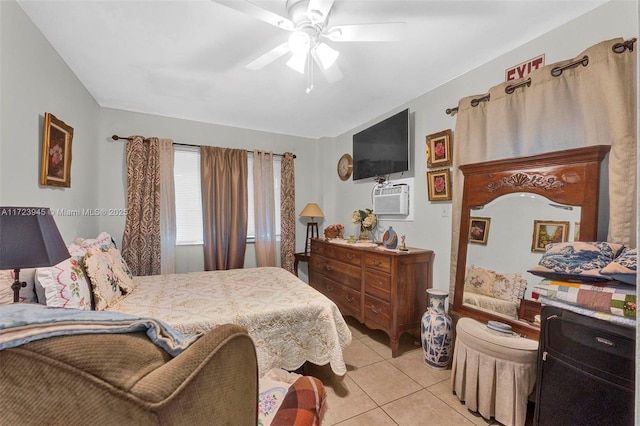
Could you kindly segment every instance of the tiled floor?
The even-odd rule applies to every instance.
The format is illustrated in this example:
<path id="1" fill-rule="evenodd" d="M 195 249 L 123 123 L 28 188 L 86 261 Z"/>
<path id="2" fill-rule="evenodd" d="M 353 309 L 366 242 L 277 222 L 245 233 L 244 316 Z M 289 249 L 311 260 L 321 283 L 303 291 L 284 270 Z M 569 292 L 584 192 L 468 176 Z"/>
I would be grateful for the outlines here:
<path id="1" fill-rule="evenodd" d="M 325 366 L 308 372 L 323 380 L 328 393 L 328 409 L 322 426 L 338 425 L 343 426 L 429 425 L 446 426 L 498 425 L 501 423 L 488 421 L 468 410 L 451 391 L 450 379 L 451 369 L 441 371 L 425 366 L 421 349 L 411 336 L 405 334 L 401 337 L 400 356 L 392 359 L 387 335 L 380 331 L 370 330 L 350 318 L 346 318 L 353 335 L 353 341 L 343 352 L 348 371 L 344 377 L 333 376 Z"/>

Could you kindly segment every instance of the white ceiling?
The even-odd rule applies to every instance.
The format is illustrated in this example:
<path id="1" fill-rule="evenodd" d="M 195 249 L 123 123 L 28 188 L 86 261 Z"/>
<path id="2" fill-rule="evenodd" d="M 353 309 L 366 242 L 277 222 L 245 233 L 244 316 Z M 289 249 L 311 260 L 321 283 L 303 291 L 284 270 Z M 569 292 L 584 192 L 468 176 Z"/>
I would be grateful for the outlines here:
<path id="1" fill-rule="evenodd" d="M 385 22 L 406 22 L 406 35 L 402 42 L 359 42 L 327 43 L 341 52 L 337 64 L 345 77 L 330 85 L 318 70 L 315 74 L 313 92 L 306 94 L 306 78 L 285 65 L 287 55 L 257 71 L 246 70 L 244 65 L 286 40 L 290 33 L 211 0 L 131 1 L 50 1 L 18 0 L 21 6 L 101 106 L 251 129 L 314 138 L 337 136 L 393 109 L 446 82 L 602 4 L 607 0 L 523 1 L 463 1 L 335 0 L 329 20 L 331 25 Z M 285 0 L 272 1 L 254 0 L 256 4 L 286 17 Z"/>

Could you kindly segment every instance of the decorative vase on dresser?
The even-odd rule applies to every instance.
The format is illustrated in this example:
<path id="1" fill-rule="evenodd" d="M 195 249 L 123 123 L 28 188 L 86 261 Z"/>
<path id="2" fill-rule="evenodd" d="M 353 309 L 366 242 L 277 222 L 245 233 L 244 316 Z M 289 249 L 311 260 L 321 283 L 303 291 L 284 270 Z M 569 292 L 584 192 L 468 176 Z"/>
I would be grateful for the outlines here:
<path id="1" fill-rule="evenodd" d="M 447 369 L 451 357 L 452 337 L 452 320 L 445 310 L 445 300 L 448 296 L 447 292 L 435 289 L 427 289 L 426 291 L 429 297 L 429 307 L 422 317 L 421 338 L 425 364 L 436 369 Z"/>

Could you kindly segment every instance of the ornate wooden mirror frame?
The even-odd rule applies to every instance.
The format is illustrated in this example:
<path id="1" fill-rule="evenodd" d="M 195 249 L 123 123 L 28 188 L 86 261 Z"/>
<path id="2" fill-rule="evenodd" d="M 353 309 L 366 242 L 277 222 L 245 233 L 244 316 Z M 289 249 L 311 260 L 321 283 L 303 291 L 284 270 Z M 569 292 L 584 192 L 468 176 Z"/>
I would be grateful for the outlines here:
<path id="1" fill-rule="evenodd" d="M 540 329 L 522 320 L 510 319 L 463 304 L 463 296 L 467 255 L 469 225 L 472 209 L 480 207 L 505 194 L 524 192 L 541 195 L 556 203 L 581 207 L 579 241 L 595 241 L 597 237 L 600 176 L 600 165 L 605 156 L 610 151 L 610 146 L 592 146 L 566 150 L 531 156 L 463 165 L 459 166 L 464 176 L 464 184 L 454 298 L 451 312 L 454 317 L 471 317 L 485 324 L 489 319 L 511 324 L 513 331 L 537 340 Z"/>

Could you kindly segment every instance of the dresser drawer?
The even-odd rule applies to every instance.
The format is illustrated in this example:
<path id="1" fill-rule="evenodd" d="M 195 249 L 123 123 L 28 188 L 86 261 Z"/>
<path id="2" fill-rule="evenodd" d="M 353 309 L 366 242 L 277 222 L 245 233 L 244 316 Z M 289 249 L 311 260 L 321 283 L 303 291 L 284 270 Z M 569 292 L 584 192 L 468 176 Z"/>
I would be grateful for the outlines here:
<path id="1" fill-rule="evenodd" d="M 374 253 L 366 253 L 365 256 L 364 263 L 366 268 L 370 268 L 378 270 L 383 272 L 390 273 L 391 271 L 391 264 L 392 260 L 390 256 L 373 254 Z"/>
<path id="2" fill-rule="evenodd" d="M 312 241 L 312 251 L 314 254 L 318 254 L 328 258 L 334 259 L 352 265 L 360 266 L 362 256 L 360 251 L 355 250 L 335 244 L 323 244 Z"/>
<path id="3" fill-rule="evenodd" d="M 310 267 L 315 273 L 329 278 L 344 285 L 352 288 L 357 291 L 361 291 L 361 276 L 360 267 L 340 262 L 331 258 L 327 258 L 314 252 L 311 257 L 310 262 Z"/>
<path id="4" fill-rule="evenodd" d="M 372 322 L 377 324 L 387 330 L 391 328 L 391 307 L 390 303 L 381 300 L 365 294 L 365 300 L 364 311 L 365 323 Z"/>
<path id="5" fill-rule="evenodd" d="M 361 307 L 360 292 L 344 286 L 329 279 L 321 275 L 316 282 L 312 284 L 312 287 L 319 291 L 335 303 L 343 314 L 348 314 L 360 318 Z"/>
<path id="6" fill-rule="evenodd" d="M 365 272 L 365 292 L 383 300 L 384 301 L 390 301 L 391 289 L 391 275 L 373 271 L 368 268 Z"/>

